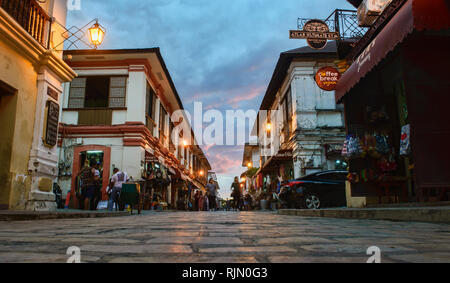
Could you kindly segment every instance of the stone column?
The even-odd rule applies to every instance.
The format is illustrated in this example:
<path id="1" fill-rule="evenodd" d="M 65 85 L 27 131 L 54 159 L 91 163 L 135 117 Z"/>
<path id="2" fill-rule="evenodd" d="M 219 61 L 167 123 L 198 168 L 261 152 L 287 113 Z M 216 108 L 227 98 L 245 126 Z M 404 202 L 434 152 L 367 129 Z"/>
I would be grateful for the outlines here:
<path id="1" fill-rule="evenodd" d="M 58 175 L 58 158 L 56 145 L 52 146 L 44 143 L 46 124 L 46 106 L 48 101 L 52 101 L 60 105 L 62 89 L 62 82 L 46 68 L 44 66 L 38 74 L 37 87 L 37 98 L 35 116 L 35 120 L 33 136 L 33 140 L 28 167 L 28 169 L 32 179 L 31 184 L 31 188 L 26 205 L 26 210 L 37 211 L 52 211 L 56 210 L 55 196 L 53 193 L 53 183 Z"/>

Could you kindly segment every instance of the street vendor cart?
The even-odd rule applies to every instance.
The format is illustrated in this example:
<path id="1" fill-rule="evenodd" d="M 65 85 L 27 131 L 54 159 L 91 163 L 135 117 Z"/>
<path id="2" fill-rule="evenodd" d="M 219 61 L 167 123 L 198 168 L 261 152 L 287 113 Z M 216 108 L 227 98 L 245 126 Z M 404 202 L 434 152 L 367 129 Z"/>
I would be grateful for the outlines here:
<path id="1" fill-rule="evenodd" d="M 124 183 L 122 186 L 121 194 L 120 195 L 119 202 L 120 210 L 124 210 L 124 209 L 126 205 L 130 205 L 131 209 L 131 213 L 133 212 L 133 208 L 137 208 L 138 212 L 138 214 L 141 214 L 143 206 L 143 195 L 141 195 L 141 183 L 137 182 L 134 182 L 130 183 Z"/>

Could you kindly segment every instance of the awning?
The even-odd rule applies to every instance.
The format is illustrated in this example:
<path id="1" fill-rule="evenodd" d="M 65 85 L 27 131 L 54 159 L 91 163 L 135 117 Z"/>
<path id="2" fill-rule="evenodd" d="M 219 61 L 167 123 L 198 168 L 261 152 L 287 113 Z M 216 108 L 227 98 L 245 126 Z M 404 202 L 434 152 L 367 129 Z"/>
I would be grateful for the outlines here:
<path id="1" fill-rule="evenodd" d="M 435 30 L 450 29 L 450 1 L 442 0 L 408 0 L 385 26 L 382 30 L 353 63 L 351 66 L 341 78 L 336 89 L 336 99 L 339 103 L 343 97 L 364 77 L 401 42 L 411 33 L 415 30 L 419 31 L 428 30 Z"/>

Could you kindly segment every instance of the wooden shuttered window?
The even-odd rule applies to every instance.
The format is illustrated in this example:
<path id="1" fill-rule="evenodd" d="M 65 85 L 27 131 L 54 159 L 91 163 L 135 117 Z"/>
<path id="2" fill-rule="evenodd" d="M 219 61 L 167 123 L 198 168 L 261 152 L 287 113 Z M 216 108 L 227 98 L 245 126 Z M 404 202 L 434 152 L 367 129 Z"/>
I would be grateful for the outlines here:
<path id="1" fill-rule="evenodd" d="M 87 78 L 74 78 L 70 85 L 70 89 L 69 100 L 68 108 L 84 108 L 86 84 Z"/>
<path id="2" fill-rule="evenodd" d="M 109 102 L 109 107 L 112 108 L 121 108 L 125 107 L 126 103 L 126 95 L 127 77 L 111 77 L 110 80 Z"/>
<path id="3" fill-rule="evenodd" d="M 126 107 L 126 100 L 127 76 L 115 76 L 107 78 L 106 83 L 102 83 L 101 87 L 107 90 L 99 93 L 105 102 L 104 107 L 98 107 L 101 108 L 122 108 Z M 77 77 L 71 83 L 70 88 L 68 108 L 70 109 L 89 108 L 87 101 L 86 94 L 89 94 L 97 90 L 99 79 L 101 77 Z"/>

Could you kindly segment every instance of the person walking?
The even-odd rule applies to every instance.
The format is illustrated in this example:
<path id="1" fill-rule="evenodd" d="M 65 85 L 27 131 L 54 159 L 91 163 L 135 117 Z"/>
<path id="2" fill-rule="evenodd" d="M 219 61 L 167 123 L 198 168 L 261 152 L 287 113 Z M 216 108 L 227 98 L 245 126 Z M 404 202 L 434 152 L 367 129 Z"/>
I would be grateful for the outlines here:
<path id="1" fill-rule="evenodd" d="M 83 203 L 84 201 L 84 207 L 83 205 L 84 210 L 88 210 L 91 209 L 90 204 L 95 195 L 95 188 L 96 182 L 95 169 L 91 166 L 93 165 L 95 161 L 91 161 L 90 165 L 88 160 L 86 160 L 84 166 L 78 175 L 81 179 L 82 193 L 84 196 Z"/>
<path id="2" fill-rule="evenodd" d="M 90 203 L 91 210 L 96 210 L 98 206 L 98 203 L 101 201 L 102 197 L 102 184 L 101 175 L 99 167 L 99 165 L 94 159 L 91 164 L 91 166 L 94 170 L 94 177 L 95 181 L 94 187 L 95 187 L 94 191 L 94 195 L 91 200 Z"/>
<path id="3" fill-rule="evenodd" d="M 111 176 L 108 187 L 107 191 L 108 197 L 108 211 L 113 211 L 114 206 L 114 202 L 113 193 L 112 195 L 113 188 L 112 183 L 113 185 L 112 177 L 112 176 Z M 119 169 L 118 168 L 114 168 L 113 171 L 113 176 L 118 173 L 119 171 Z M 116 210 L 118 209 L 118 205 L 116 202 Z"/>
<path id="4" fill-rule="evenodd" d="M 204 199 L 203 192 L 201 191 L 199 191 L 198 209 L 198 211 L 203 211 L 204 207 Z"/>
<path id="5" fill-rule="evenodd" d="M 122 185 L 128 181 L 129 179 L 128 174 L 118 169 L 118 172 L 112 176 L 111 181 L 111 187 L 113 188 L 111 193 L 112 195 L 112 200 L 118 207 L 120 194 L 122 189 Z"/>
<path id="6" fill-rule="evenodd" d="M 206 187 L 207 187 L 208 193 L 209 202 L 210 210 L 216 211 L 216 185 L 213 179 L 211 178 L 209 181 L 209 182 Z"/>
<path id="7" fill-rule="evenodd" d="M 240 190 L 239 178 L 237 177 L 235 177 L 234 181 L 231 186 L 232 192 L 231 197 L 232 195 L 233 201 L 233 207 L 235 210 L 239 210 L 240 204 L 241 195 Z"/>
<path id="8" fill-rule="evenodd" d="M 196 190 L 194 196 L 194 205 L 193 209 L 194 211 L 198 211 L 199 209 L 199 192 L 200 191 Z"/>
<path id="9" fill-rule="evenodd" d="M 210 207 L 209 200 L 209 195 L 207 191 L 206 194 L 204 198 L 204 211 L 209 211 Z"/>
<path id="10" fill-rule="evenodd" d="M 252 195 L 251 197 L 250 193 L 247 193 L 244 198 L 244 206 L 246 211 L 250 211 L 251 209 L 252 199 Z"/>

